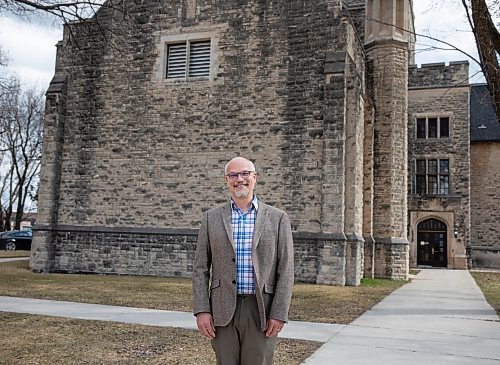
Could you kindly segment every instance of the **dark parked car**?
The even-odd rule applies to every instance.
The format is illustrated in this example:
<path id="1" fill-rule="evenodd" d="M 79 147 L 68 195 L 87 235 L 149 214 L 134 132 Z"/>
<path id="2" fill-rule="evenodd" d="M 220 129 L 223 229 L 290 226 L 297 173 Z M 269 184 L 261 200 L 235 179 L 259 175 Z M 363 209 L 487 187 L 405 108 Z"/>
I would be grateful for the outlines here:
<path id="1" fill-rule="evenodd" d="M 31 250 L 32 238 L 32 231 L 28 230 L 23 230 L 19 231 L 9 231 L 0 233 L 0 250 L 14 251 L 17 250 Z"/>

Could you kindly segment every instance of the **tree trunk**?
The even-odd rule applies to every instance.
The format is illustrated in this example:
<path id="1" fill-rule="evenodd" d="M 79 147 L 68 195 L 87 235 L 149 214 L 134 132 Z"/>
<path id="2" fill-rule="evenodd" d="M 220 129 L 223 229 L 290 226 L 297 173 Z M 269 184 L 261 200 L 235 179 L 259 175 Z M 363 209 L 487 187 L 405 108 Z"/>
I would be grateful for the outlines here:
<path id="1" fill-rule="evenodd" d="M 483 72 L 487 82 L 489 92 L 492 98 L 495 111 L 497 116 L 497 120 L 500 121 L 500 73 L 497 55 L 500 55 L 500 34 L 493 22 L 487 5 L 485 0 L 471 0 L 471 5 L 473 25 L 473 31 L 478 49 Z"/>

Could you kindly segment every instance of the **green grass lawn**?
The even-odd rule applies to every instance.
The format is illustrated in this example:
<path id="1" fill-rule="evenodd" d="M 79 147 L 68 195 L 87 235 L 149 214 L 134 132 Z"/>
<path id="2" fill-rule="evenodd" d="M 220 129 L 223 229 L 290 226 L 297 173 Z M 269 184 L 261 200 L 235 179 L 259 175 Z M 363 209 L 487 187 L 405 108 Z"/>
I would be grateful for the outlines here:
<path id="1" fill-rule="evenodd" d="M 29 257 L 31 253 L 30 251 L 25 251 L 21 250 L 11 251 L 0 250 L 0 258 L 10 258 L 25 257 Z"/>
<path id="2" fill-rule="evenodd" d="M 215 360 L 209 341 L 194 331 L 175 328 L 146 326 L 108 322 L 78 320 L 32 315 L 0 312 L 0 332 L 4 338 L 0 360 L 0 364 L 37 364 L 41 365 L 64 364 L 70 365 L 91 364 L 175 364 L 184 365 L 213 364 Z M 36 274 L 29 271 L 29 262 L 23 260 L 0 264 L 0 295 L 73 301 L 183 311 L 191 311 L 191 283 L 189 278 L 61 274 Z M 290 314 L 290 319 L 343 324 L 349 323 L 381 300 L 392 291 L 406 283 L 376 279 L 363 279 L 359 287 L 349 287 L 303 284 L 295 284 Z M 313 353 L 321 344 L 316 342 L 281 339 L 274 359 L 277 365 L 298 365 Z M 473 272 L 473 276 L 490 304 L 500 312 L 500 273 Z"/>
<path id="3" fill-rule="evenodd" d="M 496 313 L 500 316 L 500 272 L 471 272 L 471 274 L 482 291 L 486 299 L 491 306 L 495 309 Z"/>
<path id="4" fill-rule="evenodd" d="M 0 331 L 4 339 L 0 364 L 81 365 L 83 358 L 85 364 L 171 364 L 187 365 L 212 364 L 216 361 L 209 341 L 194 331 L 175 328 L 146 326 L 106 322 L 77 320 L 62 318 L 0 312 Z M 191 311 L 191 283 L 189 278 L 170 278 L 135 276 L 84 275 L 68 274 L 37 274 L 30 272 L 28 260 L 0 264 L 0 295 L 33 298 L 51 299 L 183 311 Z M 290 319 L 335 323 L 349 323 L 404 283 L 386 280 L 364 280 L 360 287 L 348 287 L 302 284 L 295 285 L 290 314 Z M 275 365 L 298 365 L 312 354 L 321 344 L 316 342 L 285 339 L 280 339 L 275 358 Z"/>
<path id="5" fill-rule="evenodd" d="M 75 320 L 71 319 L 0 312 L 0 332 L 3 336 L 0 364 L 63 365 L 137 365 L 142 364 L 153 365 L 188 365 L 215 364 L 215 357 L 210 345 L 210 341 L 194 331 L 176 328 L 145 326 L 111 322 Z M 315 351 L 321 344 L 316 342 L 281 339 L 275 355 L 275 365 L 298 365 Z"/>
<path id="6" fill-rule="evenodd" d="M 189 278 L 175 278 L 135 276 L 89 275 L 67 274 L 38 274 L 30 272 L 28 260 L 0 264 L 0 295 L 81 302 L 88 303 L 105 304 L 180 311 L 191 311 L 191 282 Z M 363 279 L 362 285 L 357 287 L 300 284 L 295 284 L 290 313 L 290 319 L 295 320 L 344 324 L 350 322 L 377 303 L 395 289 L 401 286 L 405 282 L 376 279 Z"/>

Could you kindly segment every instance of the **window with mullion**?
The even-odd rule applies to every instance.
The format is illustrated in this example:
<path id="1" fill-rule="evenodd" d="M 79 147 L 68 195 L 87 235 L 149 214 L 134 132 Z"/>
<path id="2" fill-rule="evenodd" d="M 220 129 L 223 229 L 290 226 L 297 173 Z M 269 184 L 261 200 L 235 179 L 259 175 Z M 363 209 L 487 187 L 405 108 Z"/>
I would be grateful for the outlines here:
<path id="1" fill-rule="evenodd" d="M 438 127 L 437 118 L 428 118 L 428 138 L 437 138 L 438 136 Z"/>
<path id="2" fill-rule="evenodd" d="M 438 172 L 437 165 L 437 160 L 433 159 L 431 159 L 427 161 L 427 170 L 428 174 L 437 175 L 437 170 Z"/>
<path id="3" fill-rule="evenodd" d="M 428 160 L 427 163 L 427 170 L 428 194 L 434 195 L 438 193 L 438 189 L 437 160 Z"/>
<path id="4" fill-rule="evenodd" d="M 439 194 L 444 195 L 448 195 L 449 193 L 449 176 L 442 176 L 441 174 L 439 184 Z"/>
<path id="5" fill-rule="evenodd" d="M 449 118 L 447 117 L 441 117 L 440 120 L 439 126 L 440 134 L 440 138 L 448 138 L 449 136 Z"/>
<path id="6" fill-rule="evenodd" d="M 449 159 L 421 159 L 416 160 L 415 179 L 415 192 L 420 195 L 448 195 L 450 191 L 449 186 Z"/>
<path id="7" fill-rule="evenodd" d="M 427 171 L 426 160 L 417 160 L 416 163 L 416 190 L 417 194 L 422 195 L 428 194 L 427 193 L 427 182 L 426 177 Z"/>
<path id="8" fill-rule="evenodd" d="M 416 178 L 416 190 L 417 194 L 422 195 L 426 195 L 427 193 L 427 188 L 426 175 L 417 175 Z"/>
<path id="9" fill-rule="evenodd" d="M 444 159 L 439 161 L 440 163 L 439 178 L 440 176 L 439 187 L 439 194 L 446 195 L 450 194 L 449 193 L 449 160 L 444 160 Z"/>
<path id="10" fill-rule="evenodd" d="M 169 44 L 167 46 L 167 62 L 166 79 L 178 79 L 199 78 L 208 79 L 210 76 L 211 54 L 211 40 L 204 40 L 202 41 L 186 41 L 181 43 Z"/>
<path id="11" fill-rule="evenodd" d="M 449 138 L 450 134 L 449 127 L 450 129 L 449 121 L 449 117 L 431 117 L 427 118 L 416 118 L 416 139 L 428 139 L 445 138 Z"/>
<path id="12" fill-rule="evenodd" d="M 428 194 L 431 195 L 436 195 L 438 192 L 438 176 L 436 175 L 428 175 Z"/>
<path id="13" fill-rule="evenodd" d="M 417 119 L 417 138 L 421 139 L 422 138 L 426 138 L 426 119 L 424 118 L 421 118 Z"/>

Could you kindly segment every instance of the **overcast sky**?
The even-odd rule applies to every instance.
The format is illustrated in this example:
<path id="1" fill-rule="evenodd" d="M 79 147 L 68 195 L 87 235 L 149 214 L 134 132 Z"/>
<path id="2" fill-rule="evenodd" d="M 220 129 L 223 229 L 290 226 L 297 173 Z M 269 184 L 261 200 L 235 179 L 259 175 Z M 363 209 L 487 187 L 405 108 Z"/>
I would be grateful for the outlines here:
<path id="1" fill-rule="evenodd" d="M 23 22 L 18 19 L 3 17 L 0 20 L 0 43 L 3 49 L 9 56 L 9 70 L 18 74 L 25 86 L 35 86 L 46 89 L 54 73 L 56 44 L 62 37 L 62 27 Z M 415 24 L 417 34 L 423 34 L 444 40 L 449 43 L 476 57 L 475 43 L 469 27 L 466 21 L 460 0 L 414 0 Z M 456 51 L 446 50 L 434 50 L 430 51 L 417 51 L 416 58 L 417 64 L 466 60 L 467 56 Z M 419 36 L 417 40 L 417 50 L 421 50 L 431 46 L 437 46 L 443 48 L 450 48 Z M 475 74 L 478 68 L 470 59 L 471 69 L 471 75 Z M 481 76 L 476 76 L 470 82 L 482 82 Z"/>

